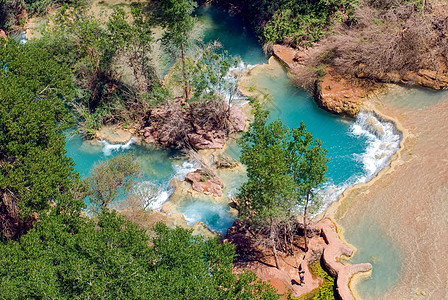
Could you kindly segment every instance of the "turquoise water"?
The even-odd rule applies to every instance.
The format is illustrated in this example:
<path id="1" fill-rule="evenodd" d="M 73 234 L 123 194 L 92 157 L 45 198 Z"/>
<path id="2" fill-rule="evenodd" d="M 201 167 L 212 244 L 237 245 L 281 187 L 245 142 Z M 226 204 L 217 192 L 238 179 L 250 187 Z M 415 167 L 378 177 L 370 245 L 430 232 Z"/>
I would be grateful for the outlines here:
<path id="1" fill-rule="evenodd" d="M 172 188 L 168 185 L 173 178 L 183 180 L 188 172 L 195 170 L 194 164 L 178 158 L 178 152 L 163 149 L 155 148 L 149 148 L 131 143 L 112 145 L 106 142 L 93 143 L 82 139 L 81 135 L 70 135 L 70 133 L 66 133 L 66 145 L 67 155 L 73 158 L 75 164 L 75 170 L 79 172 L 82 177 L 87 177 L 91 169 L 94 165 L 120 154 L 125 153 L 130 153 L 134 154 L 141 168 L 141 174 L 139 181 L 156 185 L 160 188 L 160 192 L 152 201 L 149 208 L 158 210 L 164 202 L 168 199 L 172 192 Z"/>
<path id="2" fill-rule="evenodd" d="M 248 25 L 244 23 L 241 19 L 226 12 L 217 9 L 211 6 L 203 6 L 198 9 L 197 12 L 198 19 L 202 25 L 204 30 L 203 35 L 204 42 L 207 43 L 217 40 L 222 44 L 224 50 L 227 50 L 230 55 L 236 56 L 240 56 L 243 61 L 248 64 L 261 64 L 267 62 L 267 58 L 264 54 L 255 34 Z"/>
<path id="3" fill-rule="evenodd" d="M 300 126 L 300 121 L 304 122 L 308 131 L 312 132 L 313 136 L 323 141 L 322 147 L 328 149 L 328 157 L 330 158 L 327 175 L 329 181 L 336 185 L 339 185 L 351 179 L 353 180 L 364 175 L 365 171 L 358 158 L 362 156 L 367 146 L 368 140 L 365 136 L 357 136 L 353 134 L 352 120 L 342 118 L 324 111 L 318 107 L 305 91 L 292 85 L 290 80 L 284 71 L 277 77 L 272 77 L 268 74 L 257 77 L 259 85 L 264 87 L 269 94 L 273 96 L 273 101 L 269 101 L 270 115 L 270 120 L 280 119 L 285 124 L 292 128 Z"/>
<path id="4" fill-rule="evenodd" d="M 95 164 L 122 153 L 133 153 L 139 162 L 143 174 L 158 184 L 166 184 L 171 180 L 175 170 L 175 166 L 182 164 L 182 161 L 176 159 L 176 152 L 158 148 L 150 149 L 135 144 L 121 145 L 111 145 L 107 143 L 94 143 L 83 140 L 80 135 L 71 136 L 67 134 L 66 145 L 67 155 L 73 158 L 74 162 L 76 163 L 75 170 L 79 172 L 82 177 L 88 176 L 91 168 Z"/>
<path id="5" fill-rule="evenodd" d="M 232 225 L 235 220 L 235 216 L 228 213 L 230 207 L 226 204 L 215 204 L 211 202 L 207 202 L 199 199 L 188 199 L 188 201 L 185 201 L 179 209 L 180 212 L 182 212 L 186 219 L 188 225 L 192 225 L 201 220 L 210 230 L 217 232 L 221 234 L 226 234 L 228 228 Z"/>
<path id="6" fill-rule="evenodd" d="M 336 200 L 338 195 L 347 187 L 360 182 L 364 182 L 379 172 L 388 162 L 389 157 L 397 150 L 401 136 L 395 130 L 393 124 L 387 122 L 370 113 L 361 113 L 356 120 L 348 119 L 331 114 L 319 109 L 311 97 L 303 90 L 294 86 L 284 70 L 276 71 L 266 71 L 256 77 L 257 89 L 269 94 L 267 106 L 270 111 L 270 120 L 279 119 L 288 126 L 293 127 L 299 126 L 301 121 L 305 122 L 307 129 L 323 142 L 323 147 L 328 149 L 329 162 L 327 175 L 328 181 L 323 189 L 324 198 L 329 202 Z M 373 270 L 371 278 L 359 284 L 360 294 L 364 299 L 374 299 L 382 294 L 398 280 L 401 267 L 401 259 L 396 248 L 380 228 L 374 221 L 364 220 L 345 235 L 351 237 L 349 241 L 359 249 L 350 263 L 371 262 L 373 266 Z M 212 8 L 208 7 L 201 11 L 202 16 L 214 31 L 204 36 L 209 39 L 219 39 L 230 54 L 241 55 L 244 62 L 251 64 L 261 64 L 267 62 L 255 38 L 247 38 L 246 28 L 235 17 L 229 16 Z M 235 158 L 239 156 L 240 150 L 237 144 L 233 143 L 228 146 L 226 152 Z M 259 51 L 252 52 L 251 47 L 257 47 Z M 256 53 L 252 58 L 249 53 Z M 232 26 L 241 26 L 236 29 Z M 195 203 L 192 207 L 199 205 Z"/>
<path id="7" fill-rule="evenodd" d="M 393 243 L 388 237 L 386 233 L 382 231 L 379 225 L 375 221 L 365 217 L 358 224 L 347 229 L 344 235 L 348 243 L 356 245 L 357 249 L 354 256 L 349 262 L 355 264 L 368 262 L 372 264 L 372 276 L 363 281 L 359 282 L 356 286 L 357 293 L 364 299 L 376 299 L 396 283 L 399 277 L 402 265 L 402 258 L 399 251 Z"/>
<path id="8" fill-rule="evenodd" d="M 333 189 L 332 193 L 336 195 L 345 187 L 371 174 L 365 162 L 365 157 L 372 157 L 366 151 L 373 141 L 378 141 L 377 137 L 367 134 L 368 130 L 356 122 L 333 115 L 319 109 L 314 102 L 304 91 L 293 86 L 283 70 L 279 76 L 272 76 L 265 74 L 259 78 L 259 82 L 274 99 L 270 103 L 271 119 L 280 118 L 283 122 L 291 127 L 297 126 L 303 120 L 313 135 L 323 141 L 323 147 L 328 148 L 330 159 L 328 175 L 329 179 L 329 186 Z M 185 165 L 184 161 L 175 159 L 175 154 L 166 150 L 154 149 L 147 149 L 134 144 L 126 145 L 122 147 L 105 144 L 93 145 L 88 142 L 83 142 L 79 135 L 67 140 L 66 149 L 77 165 L 76 168 L 83 176 L 87 176 L 94 163 L 101 161 L 124 151 L 133 151 L 141 163 L 146 180 L 156 183 L 162 187 L 163 193 L 157 201 L 158 206 L 162 204 L 168 197 L 170 193 L 168 183 L 174 177 L 182 178 L 188 170 L 194 170 L 193 165 Z M 205 40 L 218 39 L 232 55 L 241 55 L 244 62 L 251 64 L 265 63 L 267 60 L 260 47 L 254 34 L 237 18 L 209 7 L 198 10 L 199 19 L 204 23 L 205 33 Z M 234 217 L 227 213 L 228 205 L 218 205 L 200 201 L 196 199 L 191 199 L 184 203 L 180 211 L 184 213 L 189 222 L 202 221 L 213 230 L 223 233 L 232 224 Z M 242 180 L 227 180 L 236 186 L 226 187 L 229 193 L 235 194 L 237 186 Z M 239 156 L 237 144 L 229 145 L 228 152 L 235 157 Z"/>

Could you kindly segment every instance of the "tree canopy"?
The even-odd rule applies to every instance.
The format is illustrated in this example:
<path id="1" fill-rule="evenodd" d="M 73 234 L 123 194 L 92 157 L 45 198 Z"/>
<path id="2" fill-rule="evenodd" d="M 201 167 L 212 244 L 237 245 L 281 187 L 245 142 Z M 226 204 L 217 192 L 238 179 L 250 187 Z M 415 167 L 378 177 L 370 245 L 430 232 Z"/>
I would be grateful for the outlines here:
<path id="1" fill-rule="evenodd" d="M 300 127 L 291 129 L 284 125 L 279 120 L 268 123 L 268 113 L 260 108 L 259 103 L 254 103 L 255 109 L 255 119 L 249 131 L 243 135 L 241 143 L 242 147 L 241 162 L 247 166 L 248 181 L 241 186 L 239 196 L 238 209 L 240 213 L 239 217 L 248 223 L 254 229 L 267 232 L 268 242 L 272 248 L 278 269 L 279 266 L 276 251 L 280 233 L 280 228 L 289 223 L 293 214 L 298 212 L 300 206 L 305 207 L 304 214 L 305 218 L 310 199 L 313 200 L 312 191 L 325 181 L 326 165 L 327 160 L 326 155 L 327 151 L 321 148 L 321 142 L 313 137 L 311 133 L 307 131 L 302 121 Z"/>
<path id="2" fill-rule="evenodd" d="M 73 85 L 69 70 L 64 66 L 56 62 L 42 49 L 31 44 L 19 46 L 14 40 L 0 41 L 0 99 L 1 103 L 0 110 L 0 193 L 2 197 L 1 207 L 2 233 L 10 237 L 15 236 L 12 224 L 20 212 L 21 218 L 25 219 L 33 212 L 37 212 L 48 208 L 51 202 L 59 205 L 61 209 L 69 210 L 76 209 L 82 206 L 82 202 L 71 201 L 70 191 L 73 181 L 78 178 L 73 168 L 74 162 L 65 155 L 65 143 L 62 131 L 73 124 L 73 118 L 64 105 L 73 97 Z"/>
<path id="3" fill-rule="evenodd" d="M 98 220 L 90 220 L 72 216 L 51 214 L 43 217 L 40 223 L 18 242 L 12 241 L 6 244 L 0 244 L 0 299 L 22 299 L 26 298 L 57 299 L 264 299 L 278 299 L 272 288 L 266 284 L 256 280 L 253 273 L 233 274 L 232 263 L 235 255 L 232 244 L 220 244 L 215 240 L 205 240 L 201 237 L 192 235 L 191 231 L 179 228 L 169 230 L 165 225 L 159 224 L 155 227 L 151 240 L 143 230 L 114 213 L 105 212 L 99 215 Z"/>

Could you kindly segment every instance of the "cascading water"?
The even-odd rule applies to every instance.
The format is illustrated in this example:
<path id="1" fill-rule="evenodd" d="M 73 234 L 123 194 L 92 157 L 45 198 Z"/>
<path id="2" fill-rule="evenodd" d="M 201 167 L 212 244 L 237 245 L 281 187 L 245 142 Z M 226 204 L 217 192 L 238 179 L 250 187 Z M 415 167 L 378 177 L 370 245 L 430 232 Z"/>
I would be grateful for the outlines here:
<path id="1" fill-rule="evenodd" d="M 356 122 L 351 127 L 353 136 L 362 136 L 367 138 L 367 147 L 365 152 L 361 155 L 356 156 L 357 160 L 362 163 L 366 176 L 363 178 L 359 178 L 358 182 L 364 182 L 376 175 L 380 170 L 384 168 L 389 161 L 390 157 L 398 150 L 401 138 L 401 134 L 396 129 L 393 123 L 385 121 L 380 118 L 372 112 L 360 112 L 356 119 Z"/>
<path id="2" fill-rule="evenodd" d="M 160 210 L 161 206 L 169 197 L 174 190 L 168 185 L 173 178 L 184 180 L 186 174 L 198 169 L 194 162 L 176 159 L 176 153 L 161 149 L 150 149 L 137 145 L 131 140 L 125 143 L 112 144 L 107 141 L 94 142 L 84 141 L 80 135 L 71 136 L 67 133 L 66 144 L 67 155 L 73 158 L 76 164 L 75 169 L 84 177 L 88 176 L 91 168 L 95 164 L 125 152 L 133 152 L 142 169 L 142 177 L 137 189 L 142 189 L 133 192 L 137 194 L 147 195 L 144 190 L 154 185 L 157 186 L 157 195 L 153 197 L 147 207 L 153 210 Z"/>
<path id="3" fill-rule="evenodd" d="M 27 43 L 26 35 L 26 31 L 18 31 L 11 34 L 11 38 L 12 38 L 18 42 L 19 44 L 23 44 Z"/>
<path id="4" fill-rule="evenodd" d="M 348 134 L 359 139 L 365 140 L 365 147 L 363 152 L 353 154 L 353 160 L 362 166 L 362 171 L 354 174 L 345 181 L 336 185 L 330 180 L 323 185 L 319 193 L 323 200 L 323 204 L 318 212 L 323 211 L 328 205 L 337 200 L 339 196 L 344 190 L 353 185 L 366 182 L 378 174 L 389 162 L 393 154 L 399 149 L 401 138 L 401 134 L 396 129 L 393 123 L 384 120 L 372 112 L 361 111 L 356 118 L 355 122 L 351 124 L 348 130 Z"/>
<path id="5" fill-rule="evenodd" d="M 256 79 L 256 88 L 272 96 L 268 105 L 271 112 L 271 119 L 281 118 L 282 122 L 291 127 L 297 127 L 302 120 L 314 136 L 323 141 L 323 147 L 329 149 L 330 163 L 327 175 L 329 179 L 322 191 L 325 204 L 334 201 L 341 192 L 349 186 L 361 182 L 365 182 L 386 165 L 390 157 L 398 148 L 400 137 L 393 127 L 392 123 L 386 122 L 371 113 L 361 112 L 355 122 L 335 116 L 321 110 L 304 91 L 293 86 L 282 66 L 263 71 Z M 134 151 L 143 169 L 142 189 L 148 188 L 155 183 L 159 188 L 158 196 L 153 199 L 149 207 L 157 211 L 173 192 L 168 183 L 174 178 L 183 180 L 188 172 L 193 171 L 198 167 L 193 163 L 175 159 L 175 155 L 169 151 L 160 149 L 147 149 L 130 141 L 124 144 L 111 144 L 105 141 L 95 145 L 84 141 L 78 136 L 67 140 L 67 151 L 77 164 L 76 169 L 85 177 L 94 163 L 126 151 Z M 224 49 L 233 55 L 241 55 L 243 61 L 234 72 L 255 67 L 246 63 L 255 64 L 265 63 L 266 59 L 253 34 L 245 28 L 241 30 L 242 23 L 234 17 L 210 7 L 202 8 L 199 18 L 204 23 L 206 42 L 216 39 L 220 41 Z M 189 222 L 203 221 L 213 230 L 224 233 L 231 224 L 234 217 L 228 213 L 229 206 L 189 198 L 179 209 L 186 217 Z M 229 186 L 225 188 L 225 195 L 232 196 L 236 194 L 239 184 L 244 181 L 244 176 L 237 174 L 234 179 L 228 177 Z M 225 151 L 235 158 L 239 157 L 239 146 L 231 142 Z M 238 96 L 239 100 L 232 103 L 246 101 Z"/>

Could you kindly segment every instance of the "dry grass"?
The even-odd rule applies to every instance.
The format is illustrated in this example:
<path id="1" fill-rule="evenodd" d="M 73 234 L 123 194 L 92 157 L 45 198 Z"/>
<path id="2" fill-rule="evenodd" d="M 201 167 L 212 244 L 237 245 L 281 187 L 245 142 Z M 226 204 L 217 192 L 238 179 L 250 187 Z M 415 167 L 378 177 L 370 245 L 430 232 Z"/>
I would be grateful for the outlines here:
<path id="1" fill-rule="evenodd" d="M 446 69 L 448 62 L 447 54 L 448 50 L 448 19 L 434 9 L 434 5 L 427 5 L 424 11 L 411 4 L 390 5 L 393 1 L 365 1 L 355 13 L 354 18 L 357 21 L 350 24 L 342 24 L 335 28 L 333 34 L 321 41 L 305 64 L 309 71 L 303 78 L 298 78 L 299 84 L 305 87 L 309 87 L 310 83 L 322 74 L 322 68 L 328 65 L 332 66 L 338 73 L 350 78 L 365 77 L 379 79 L 392 72 L 400 74 L 421 69 L 426 69 L 438 71 Z M 386 8 L 376 8 L 384 2 Z"/>

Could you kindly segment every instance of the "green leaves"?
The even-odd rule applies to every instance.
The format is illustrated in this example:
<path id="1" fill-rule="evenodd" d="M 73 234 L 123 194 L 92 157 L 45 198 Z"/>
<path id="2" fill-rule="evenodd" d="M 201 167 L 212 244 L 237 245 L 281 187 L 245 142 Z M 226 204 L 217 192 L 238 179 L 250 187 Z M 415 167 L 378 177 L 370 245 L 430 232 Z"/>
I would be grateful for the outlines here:
<path id="1" fill-rule="evenodd" d="M 93 166 L 91 170 L 91 175 L 85 180 L 89 190 L 88 194 L 91 202 L 103 211 L 106 209 L 112 200 L 117 200 L 121 196 L 125 196 L 134 185 L 134 178 L 139 175 L 140 167 L 133 155 L 122 154 L 102 162 Z"/>
<path id="2" fill-rule="evenodd" d="M 181 47 L 188 48 L 190 40 L 190 33 L 192 30 L 196 19 L 191 15 L 198 4 L 194 1 L 190 0 L 160 0 L 160 9 L 162 10 L 161 21 L 162 26 L 166 29 L 162 39 L 163 43 L 169 48 L 171 45 L 180 50 Z"/>
<path id="3" fill-rule="evenodd" d="M 73 117 L 65 107 L 65 103 L 73 98 L 73 87 L 69 70 L 64 66 L 55 62 L 45 51 L 32 44 L 19 45 L 10 39 L 8 42 L 0 42 L 0 102 L 0 191 L 9 190 L 16 198 L 23 217 L 27 217 L 30 213 L 46 209 L 50 202 L 58 202 L 65 198 L 64 194 L 69 193 L 71 184 L 77 177 L 73 170 L 73 161 L 65 156 L 63 130 L 72 125 Z"/>
<path id="4" fill-rule="evenodd" d="M 246 8 L 246 13 L 250 15 L 261 38 L 268 43 L 286 43 L 294 45 L 305 44 L 310 44 L 319 40 L 324 36 L 335 22 L 343 21 L 351 17 L 355 9 L 359 4 L 359 0 L 325 0 L 303 1 L 282 0 L 276 1 L 256 0 L 258 1 L 247 1 Z M 252 18 L 253 13 L 257 18 Z"/>
<path id="5" fill-rule="evenodd" d="M 82 219 L 76 216 L 57 215 L 53 213 L 42 217 L 41 222 L 18 242 L 11 242 L 0 245 L 0 299 L 25 299 L 29 298 L 54 299 L 216 299 L 279 299 L 271 287 L 259 281 L 250 273 L 244 273 L 237 276 L 232 271 L 232 263 L 234 256 L 233 246 L 226 243 L 220 244 L 215 240 L 205 240 L 201 237 L 193 236 L 191 231 L 179 228 L 169 230 L 164 224 L 159 224 L 154 228 L 152 246 L 148 246 L 150 239 L 141 229 L 113 213 L 100 214 L 97 221 Z"/>
<path id="6" fill-rule="evenodd" d="M 242 149 L 241 161 L 247 166 L 248 181 L 241 187 L 240 196 L 243 200 L 239 208 L 241 216 L 250 220 L 266 224 L 272 218 L 287 219 L 297 208 L 297 203 L 302 204 L 305 199 L 307 192 L 318 186 L 325 181 L 325 175 L 327 168 L 326 150 L 322 150 L 320 141 L 313 139 L 312 134 L 306 130 L 303 122 L 299 128 L 290 129 L 279 121 L 267 123 L 267 113 L 260 108 L 258 104 L 255 104 L 256 108 L 255 119 L 249 132 L 245 133 L 241 141 Z"/>

